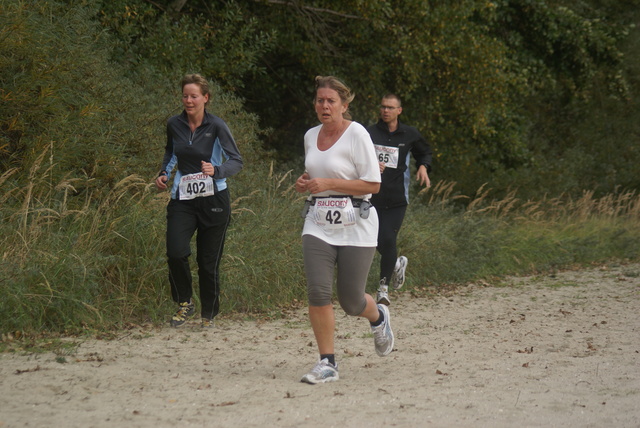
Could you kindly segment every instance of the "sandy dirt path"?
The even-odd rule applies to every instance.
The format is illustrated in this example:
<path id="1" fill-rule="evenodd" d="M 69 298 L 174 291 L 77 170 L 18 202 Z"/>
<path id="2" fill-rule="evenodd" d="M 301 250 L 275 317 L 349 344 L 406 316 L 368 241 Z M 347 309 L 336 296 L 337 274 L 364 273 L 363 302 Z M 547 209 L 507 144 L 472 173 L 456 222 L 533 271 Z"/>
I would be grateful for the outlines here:
<path id="1" fill-rule="evenodd" d="M 372 337 L 366 321 L 346 316 L 337 309 L 336 349 L 341 378 L 338 382 L 311 386 L 298 381 L 313 365 L 318 355 L 305 310 L 296 310 L 285 319 L 266 322 L 221 319 L 213 330 L 201 331 L 196 323 L 180 330 L 165 328 L 137 328 L 124 332 L 115 340 L 83 340 L 71 355 L 0 353 L 0 427 L 266 427 L 551 427 L 640 427 L 640 264 L 610 265 L 586 270 L 523 278 L 510 278 L 494 284 L 473 284 L 453 292 L 415 298 L 406 291 L 392 293 L 392 325 L 396 335 L 395 351 L 382 359 L 375 354 Z"/>

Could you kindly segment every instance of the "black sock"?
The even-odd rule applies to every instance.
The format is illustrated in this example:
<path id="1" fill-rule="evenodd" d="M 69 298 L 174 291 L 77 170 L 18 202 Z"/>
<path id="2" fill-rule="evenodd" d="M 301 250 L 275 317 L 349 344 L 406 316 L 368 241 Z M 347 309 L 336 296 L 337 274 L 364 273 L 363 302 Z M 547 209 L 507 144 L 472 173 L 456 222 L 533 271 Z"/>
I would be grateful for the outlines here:
<path id="1" fill-rule="evenodd" d="M 378 308 L 379 315 L 378 319 L 374 322 L 370 323 L 373 327 L 379 326 L 384 320 L 384 315 L 382 311 Z"/>
<path id="2" fill-rule="evenodd" d="M 326 358 L 330 364 L 332 364 L 335 368 L 335 354 L 321 354 L 320 356 L 320 360 L 322 360 Z"/>

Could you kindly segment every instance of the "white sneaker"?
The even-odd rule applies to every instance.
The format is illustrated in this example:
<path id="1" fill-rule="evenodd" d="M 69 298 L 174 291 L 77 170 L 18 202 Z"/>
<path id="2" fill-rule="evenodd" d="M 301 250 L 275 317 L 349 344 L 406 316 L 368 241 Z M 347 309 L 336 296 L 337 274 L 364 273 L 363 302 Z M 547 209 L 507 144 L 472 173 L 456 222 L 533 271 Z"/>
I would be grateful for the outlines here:
<path id="1" fill-rule="evenodd" d="M 315 365 L 313 369 L 302 377 L 301 382 L 305 382 L 311 384 L 315 384 L 328 382 L 335 381 L 339 380 L 339 376 L 337 366 L 332 365 L 327 358 L 324 358 Z"/>
<path id="2" fill-rule="evenodd" d="M 376 351 L 379 356 L 386 356 L 393 350 L 394 342 L 394 335 L 391 328 L 390 321 L 390 313 L 388 308 L 386 305 L 378 304 L 378 308 L 383 312 L 384 318 L 382 322 L 379 326 L 373 326 L 371 327 L 374 337 L 374 342 Z"/>
<path id="3" fill-rule="evenodd" d="M 388 293 L 388 287 L 386 284 L 386 278 L 384 278 L 380 280 L 380 282 L 379 287 L 376 294 L 376 303 L 381 304 L 388 306 L 390 305 L 390 301 Z"/>
<path id="4" fill-rule="evenodd" d="M 405 281 L 405 272 L 408 264 L 408 260 L 406 256 L 401 256 L 397 259 L 394 271 L 392 275 L 392 285 L 395 290 L 400 289 L 403 285 Z"/>

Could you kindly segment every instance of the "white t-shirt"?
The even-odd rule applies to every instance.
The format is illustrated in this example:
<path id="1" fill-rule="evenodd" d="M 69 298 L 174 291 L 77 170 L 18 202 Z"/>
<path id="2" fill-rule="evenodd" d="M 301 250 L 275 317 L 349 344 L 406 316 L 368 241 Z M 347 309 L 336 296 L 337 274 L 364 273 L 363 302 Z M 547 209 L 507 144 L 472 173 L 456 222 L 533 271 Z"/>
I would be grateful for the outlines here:
<path id="1" fill-rule="evenodd" d="M 318 135 L 322 125 L 317 126 L 308 130 L 304 137 L 305 153 L 305 168 L 311 178 L 337 178 L 351 180 L 360 179 L 369 182 L 381 182 L 381 177 L 373 143 L 369 134 L 363 126 L 356 122 L 352 122 L 335 144 L 327 150 L 321 152 L 317 146 Z M 370 206 L 368 219 L 364 219 L 359 216 L 359 209 L 355 208 L 356 216 L 356 225 L 339 229 L 331 229 L 323 228 L 315 223 L 315 205 L 311 207 L 306 217 L 302 234 L 315 236 L 331 245 L 342 246 L 377 247 L 378 217 L 374 207 Z M 342 193 L 331 190 L 312 195 L 317 196 L 342 195 Z M 355 198 L 369 199 L 371 194 L 365 195 L 354 195 Z"/>

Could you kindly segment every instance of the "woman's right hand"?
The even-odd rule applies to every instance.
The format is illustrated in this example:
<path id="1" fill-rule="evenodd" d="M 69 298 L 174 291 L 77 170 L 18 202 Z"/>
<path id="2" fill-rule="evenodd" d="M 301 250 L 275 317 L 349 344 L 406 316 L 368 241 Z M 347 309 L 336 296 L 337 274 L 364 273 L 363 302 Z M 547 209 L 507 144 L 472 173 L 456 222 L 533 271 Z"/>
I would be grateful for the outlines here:
<path id="1" fill-rule="evenodd" d="M 307 186 L 310 179 L 309 173 L 305 172 L 297 179 L 295 184 L 296 190 L 297 192 L 302 193 L 308 191 Z"/>
<path id="2" fill-rule="evenodd" d="M 168 178 L 166 175 L 161 175 L 156 178 L 155 183 L 158 190 L 164 190 L 167 188 L 167 184 Z"/>

